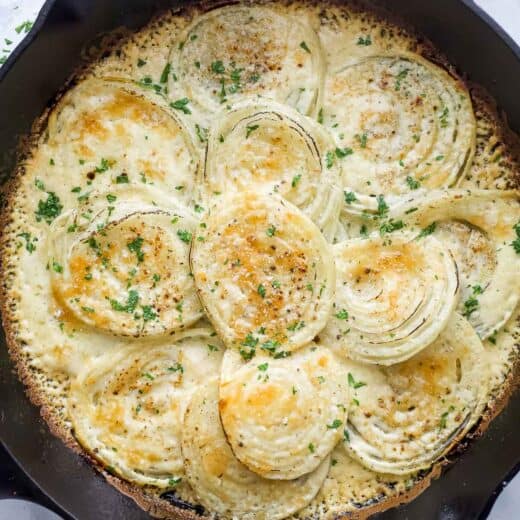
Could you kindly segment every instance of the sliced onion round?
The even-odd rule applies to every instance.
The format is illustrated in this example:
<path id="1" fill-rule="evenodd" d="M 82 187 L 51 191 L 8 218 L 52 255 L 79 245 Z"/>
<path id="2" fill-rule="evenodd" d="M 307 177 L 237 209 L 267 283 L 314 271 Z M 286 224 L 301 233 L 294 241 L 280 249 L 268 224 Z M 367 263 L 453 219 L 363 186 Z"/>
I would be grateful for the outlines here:
<path id="1" fill-rule="evenodd" d="M 49 267 L 52 279 L 52 290 L 59 304 L 78 320 L 95 328 L 118 335 L 146 336 L 168 333 L 184 328 L 195 322 L 202 314 L 189 266 L 189 249 L 196 220 L 184 207 L 177 205 L 154 190 L 138 190 L 128 188 L 95 197 L 78 209 L 65 214 L 54 222 L 51 229 L 52 242 L 50 246 Z"/>
<path id="2" fill-rule="evenodd" d="M 482 339 L 488 338 L 508 321 L 517 306 L 520 295 L 520 255 L 516 251 L 520 242 L 520 207 L 518 191 L 480 190 L 434 190 L 405 198 L 390 209 L 388 217 L 405 221 L 408 228 L 415 227 L 417 233 L 431 232 L 448 246 L 456 258 L 460 270 L 462 295 L 458 309 L 469 321 Z"/>
<path id="3" fill-rule="evenodd" d="M 224 362 L 220 385 L 219 408 L 223 429 L 236 457 L 252 471 L 263 477 L 271 479 L 293 479 L 315 470 L 333 449 L 343 435 L 349 402 L 347 381 L 340 371 L 340 367 L 329 350 L 311 343 L 288 358 L 282 359 L 272 359 L 266 356 L 258 357 L 234 370 L 225 370 L 232 362 Z M 225 354 L 225 358 L 233 357 L 240 359 L 239 354 L 229 349 Z"/>
<path id="4" fill-rule="evenodd" d="M 228 443 L 220 422 L 218 408 L 218 381 L 215 379 L 196 391 L 184 416 L 182 446 L 186 475 L 187 479 L 201 503 L 211 511 L 231 517 L 252 520 L 263 517 L 275 520 L 284 518 L 306 506 L 318 492 L 328 472 L 330 461 L 329 456 L 313 472 L 294 480 L 271 480 L 265 479 L 250 471 L 236 459 Z"/>
<path id="5" fill-rule="evenodd" d="M 410 234 L 394 235 L 387 237 L 373 235 L 366 239 L 351 239 L 333 247 L 336 265 L 336 292 L 334 309 L 327 325 L 320 338 L 342 356 L 369 363 L 388 365 L 403 361 L 413 356 L 433 342 L 444 328 L 458 301 L 458 275 L 457 266 L 449 249 L 431 235 L 416 241 Z"/>
<path id="6" fill-rule="evenodd" d="M 467 321 L 454 312 L 445 330 L 432 345 L 407 361 L 388 367 L 351 363 L 349 381 L 354 389 L 355 403 L 350 409 L 344 445 L 348 452 L 368 468 L 379 473 L 403 475 L 429 467 L 462 438 L 479 418 L 485 405 L 485 398 L 488 386 L 489 372 L 481 341 Z"/>
<path id="7" fill-rule="evenodd" d="M 194 242 L 191 254 L 192 269 L 199 294 L 208 316 L 226 345 L 237 348 L 247 360 L 259 352 L 269 353 L 274 357 L 284 356 L 309 342 L 325 325 L 331 308 L 335 279 L 334 266 L 330 247 L 315 224 L 293 205 L 276 195 L 258 194 L 248 191 L 221 199 L 204 219 L 206 230 L 201 239 Z"/>
<path id="8" fill-rule="evenodd" d="M 110 351 L 100 357 L 91 360 L 72 384 L 69 410 L 71 415 L 74 435 L 86 450 L 112 472 L 140 485 L 149 485 L 165 488 L 173 487 L 184 474 L 184 465 L 180 447 L 183 415 L 190 397 L 197 387 L 219 370 L 223 349 L 210 330 L 196 329 L 175 341 L 157 346 L 139 343 L 116 352 Z M 207 343 L 220 345 L 220 349 L 208 351 Z"/>
<path id="9" fill-rule="evenodd" d="M 170 59 L 172 67 L 188 98 L 193 100 L 205 110 L 214 112 L 224 103 L 232 103 L 246 95 L 259 95 L 291 105 L 302 113 L 311 113 L 315 107 L 322 81 L 324 66 L 322 52 L 318 37 L 311 27 L 306 24 L 267 7 L 239 5 L 231 5 L 214 9 L 196 18 L 173 45 Z M 169 90 L 177 96 L 177 83 L 172 76 Z"/>
<path id="10" fill-rule="evenodd" d="M 48 175 L 58 178 L 61 174 L 73 186 L 79 186 L 85 183 L 93 183 L 97 191 L 111 190 L 115 184 L 141 185 L 153 185 L 183 203 L 191 202 L 200 169 L 201 161 L 188 129 L 178 117 L 176 113 L 161 104 L 159 96 L 152 100 L 141 92 L 134 83 L 122 81 L 91 78 L 80 83 L 65 94 L 49 117 L 45 146 L 52 160 Z M 82 194 L 91 190 L 87 186 Z"/>
<path id="11" fill-rule="evenodd" d="M 237 105 L 231 112 L 224 111 L 216 124 L 212 127 L 208 142 L 205 176 L 207 196 L 211 198 L 217 193 L 227 193 L 248 190 L 268 192 L 275 191 L 305 212 L 330 239 L 334 235 L 342 200 L 339 161 L 327 162 L 327 153 L 333 153 L 334 143 L 330 136 L 321 126 L 288 107 L 272 102 L 260 103 L 251 101 Z"/>
<path id="12" fill-rule="evenodd" d="M 417 182 L 428 189 L 454 185 L 471 164 L 475 146 L 475 123 L 470 96 L 462 83 L 434 64 L 416 55 L 393 56 L 371 56 L 341 69 L 329 75 L 325 84 L 323 112 L 326 124 L 336 136 L 340 146 L 353 148 L 354 153 L 345 159 L 345 187 L 361 193 L 407 193 L 413 183 Z"/>

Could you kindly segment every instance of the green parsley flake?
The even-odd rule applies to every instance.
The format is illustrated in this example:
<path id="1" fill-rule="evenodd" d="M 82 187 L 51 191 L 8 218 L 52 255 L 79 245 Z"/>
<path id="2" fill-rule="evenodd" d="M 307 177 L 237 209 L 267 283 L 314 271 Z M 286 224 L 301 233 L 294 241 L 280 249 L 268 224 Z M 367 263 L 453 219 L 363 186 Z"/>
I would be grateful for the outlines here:
<path id="1" fill-rule="evenodd" d="M 192 233 L 186 230 L 179 230 L 177 231 L 177 235 L 184 243 L 188 244 L 191 243 L 192 237 Z"/>
<path id="2" fill-rule="evenodd" d="M 421 230 L 421 231 L 416 238 L 416 240 L 423 238 L 431 234 L 435 231 L 436 227 L 436 222 L 433 222 L 427 226 Z"/>
<path id="3" fill-rule="evenodd" d="M 304 40 L 300 43 L 300 47 L 308 53 L 309 53 L 310 55 L 311 51 Z"/>
<path id="4" fill-rule="evenodd" d="M 394 232 L 394 231 L 402 229 L 405 225 L 403 221 L 401 220 L 395 221 L 391 219 L 387 222 L 383 223 L 380 227 L 380 235 L 382 236 L 386 234 Z"/>
<path id="5" fill-rule="evenodd" d="M 47 200 L 39 200 L 37 209 L 35 213 L 36 219 L 39 222 L 43 220 L 48 224 L 49 224 L 57 217 L 62 213 L 63 207 L 59 198 L 54 192 L 47 192 Z"/>
<path id="6" fill-rule="evenodd" d="M 170 102 L 170 107 L 174 109 L 178 110 L 184 113 L 185 114 L 191 114 L 191 110 L 186 106 L 190 103 L 189 99 L 185 97 L 177 100 L 171 103 Z"/>
<path id="7" fill-rule="evenodd" d="M 128 249 L 135 254 L 139 263 L 143 262 L 144 258 L 144 253 L 142 250 L 142 246 L 144 242 L 144 240 L 142 237 L 138 236 L 132 241 L 127 244 Z"/>
<path id="8" fill-rule="evenodd" d="M 338 311 L 335 315 L 336 318 L 342 320 L 348 320 L 349 316 L 349 314 L 347 310 L 345 309 L 341 309 L 343 310 Z"/>
<path id="9" fill-rule="evenodd" d="M 360 387 L 366 386 L 366 383 L 360 381 L 356 381 L 353 375 L 349 371 L 348 376 L 348 382 L 349 386 L 355 389 L 362 388 Z"/>
<path id="10" fill-rule="evenodd" d="M 31 253 L 36 250 L 36 247 L 34 243 L 34 242 L 38 240 L 35 238 L 31 238 L 31 234 L 27 232 L 22 232 L 17 235 L 18 237 L 22 237 L 25 241 L 25 249 L 30 253 Z"/>
<path id="11" fill-rule="evenodd" d="M 420 186 L 420 182 L 410 176 L 407 176 L 406 178 L 406 182 L 408 186 L 411 190 L 415 190 L 419 188 Z"/>
<path id="12" fill-rule="evenodd" d="M 124 305 L 117 301 L 118 300 L 111 299 L 110 302 L 112 309 L 119 312 L 125 312 L 130 313 L 134 312 L 137 306 L 139 299 L 139 294 L 134 290 L 129 290 L 127 301 Z"/>
<path id="13" fill-rule="evenodd" d="M 326 154 L 325 163 L 326 161 L 326 166 L 328 169 L 332 168 L 332 167 L 334 163 L 334 152 L 330 151 L 329 150 Z"/>
<path id="14" fill-rule="evenodd" d="M 225 72 L 225 68 L 222 60 L 218 60 L 211 63 L 211 71 L 217 74 L 224 74 Z"/>
<path id="15" fill-rule="evenodd" d="M 252 132 L 253 132 L 259 128 L 259 125 L 257 124 L 255 125 L 247 125 L 246 128 L 246 139 L 250 136 Z"/>
<path id="16" fill-rule="evenodd" d="M 294 188 L 297 186 L 301 179 L 302 175 L 300 174 L 293 176 L 293 178 L 291 184 L 292 188 Z"/>
<path id="17" fill-rule="evenodd" d="M 163 84 L 167 82 L 168 77 L 170 73 L 171 68 L 171 64 L 169 63 L 167 63 L 164 68 L 161 74 L 159 82 Z"/>
<path id="18" fill-rule="evenodd" d="M 357 197 L 354 192 L 350 192 L 344 191 L 344 199 L 346 204 L 350 204 L 358 200 Z"/>
<path id="19" fill-rule="evenodd" d="M 342 148 L 336 147 L 335 152 L 336 156 L 339 158 L 343 158 L 353 154 L 354 153 L 353 149 L 348 147 Z"/>
<path id="20" fill-rule="evenodd" d="M 372 44 L 371 37 L 372 36 L 368 35 L 364 37 L 362 36 L 358 37 L 357 44 L 357 45 L 362 46 L 368 46 Z"/>

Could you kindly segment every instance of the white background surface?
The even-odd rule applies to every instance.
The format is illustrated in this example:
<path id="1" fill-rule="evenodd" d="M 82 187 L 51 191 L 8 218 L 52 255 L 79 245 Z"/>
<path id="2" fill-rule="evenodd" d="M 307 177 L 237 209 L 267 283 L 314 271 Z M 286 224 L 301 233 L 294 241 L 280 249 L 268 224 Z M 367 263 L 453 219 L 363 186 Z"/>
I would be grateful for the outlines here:
<path id="1" fill-rule="evenodd" d="M 30 23 L 33 23 L 44 0 L 0 0 L 0 65 L 4 61 L 3 57 L 7 57 L 18 42 L 22 40 L 30 27 Z M 476 0 L 476 3 L 486 11 L 520 44 L 520 0 Z M 513 520 L 520 517 L 520 473 L 504 490 L 497 501 L 490 515 L 488 520 Z"/>

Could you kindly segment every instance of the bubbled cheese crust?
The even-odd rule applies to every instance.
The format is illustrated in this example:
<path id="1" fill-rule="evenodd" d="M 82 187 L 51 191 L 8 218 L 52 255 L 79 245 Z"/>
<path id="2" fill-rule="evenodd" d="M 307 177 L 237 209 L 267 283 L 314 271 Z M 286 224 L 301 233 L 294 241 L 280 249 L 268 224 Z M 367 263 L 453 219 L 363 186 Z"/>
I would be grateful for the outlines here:
<path id="1" fill-rule="evenodd" d="M 210 319 L 226 344 L 241 351 L 244 357 L 252 357 L 257 350 L 268 352 L 275 357 L 284 356 L 308 342 L 324 327 L 332 305 L 335 277 L 333 261 L 330 248 L 317 227 L 291 204 L 274 194 L 268 195 L 249 192 L 243 192 L 221 200 L 219 205 L 213 208 L 206 219 L 204 239 L 194 243 L 191 257 L 193 273 L 200 297 Z"/>
<path id="2" fill-rule="evenodd" d="M 213 8 L 205 3 L 162 13 L 147 26 L 122 40 L 74 78 L 69 88 L 41 120 L 7 195 L 1 246 L 1 306 L 10 351 L 32 398 L 53 430 L 106 474 L 109 481 L 157 517 L 192 518 L 186 507 L 204 506 L 206 515 L 222 518 L 332 518 L 352 513 L 361 518 L 416 496 L 440 470 L 446 455 L 470 430 L 482 432 L 510 392 L 518 350 L 520 219 L 517 194 L 520 146 L 483 88 L 463 82 L 444 57 L 425 40 L 359 6 L 298 2 L 243 3 Z M 459 275 L 459 294 L 453 293 L 454 261 Z M 340 250 L 347 259 L 335 266 L 333 254 Z M 419 327 L 405 338 L 412 322 Z"/>
<path id="3" fill-rule="evenodd" d="M 235 370 L 228 370 L 233 364 L 231 360 L 224 361 L 220 384 L 219 403 L 220 416 L 226 436 L 237 458 L 255 473 L 270 479 L 293 479 L 315 470 L 343 436 L 349 402 L 347 380 L 329 350 L 311 343 L 288 358 L 274 359 L 258 357 Z M 231 350 L 225 353 L 226 357 L 237 357 L 236 353 Z"/>

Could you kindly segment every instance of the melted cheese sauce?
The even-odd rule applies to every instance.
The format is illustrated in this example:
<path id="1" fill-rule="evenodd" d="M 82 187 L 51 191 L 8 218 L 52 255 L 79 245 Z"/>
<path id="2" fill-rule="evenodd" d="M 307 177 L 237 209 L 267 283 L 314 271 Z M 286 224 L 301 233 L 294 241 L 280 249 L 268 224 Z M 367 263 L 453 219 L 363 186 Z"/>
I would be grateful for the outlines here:
<path id="1" fill-rule="evenodd" d="M 497 115 L 475 92 L 472 100 L 460 80 L 418 55 L 427 49 L 401 28 L 347 6 L 313 6 L 301 2 L 252 7 L 231 5 L 205 13 L 197 7 L 183 14 L 168 13 L 128 39 L 119 51 L 93 65 L 87 77 L 66 93 L 51 112 L 42 135 L 29 156 L 10 204 L 10 218 L 3 237 L 5 313 L 35 389 L 45 396 L 61 427 L 112 472 L 158 496 L 165 488 L 226 518 L 332 517 L 346 511 L 368 511 L 414 486 L 422 477 L 415 470 L 428 467 L 477 421 L 484 405 L 502 392 L 517 353 L 519 272 L 518 194 L 500 191 L 515 184 L 515 165 Z M 434 355 L 427 346 L 409 360 L 382 367 L 336 354 L 345 338 L 323 332 L 341 325 L 342 336 L 356 313 L 334 300 L 344 291 L 336 283 L 330 241 L 370 244 L 375 235 L 379 246 L 354 255 L 355 294 L 367 303 L 389 284 L 383 309 L 368 309 L 392 325 L 413 306 L 413 295 L 442 275 L 447 259 L 429 255 L 446 247 L 455 260 L 461 282 L 458 309 L 481 336 L 447 347 L 459 336 L 435 336 L 447 353 Z M 203 306 L 227 350 L 208 323 L 203 333 L 194 326 Z M 314 340 L 317 346 L 304 370 L 299 361 Z M 399 235 L 424 236 L 399 250 Z M 241 105 L 251 107 L 244 120 L 233 120 Z M 446 296 L 432 299 L 447 308 L 454 302 Z M 422 248 L 429 238 L 442 243 L 441 248 Z M 465 190 L 432 190 L 459 183 Z M 249 200 L 265 201 L 257 212 Z M 333 370 L 320 365 L 319 359 L 329 359 Z M 241 446 L 244 434 L 256 441 Z M 257 120 L 258 106 L 269 113 Z M 254 183 L 254 196 L 242 194 Z M 193 273 L 186 262 L 191 248 Z M 240 202 L 228 202 L 231 190 Z"/>

